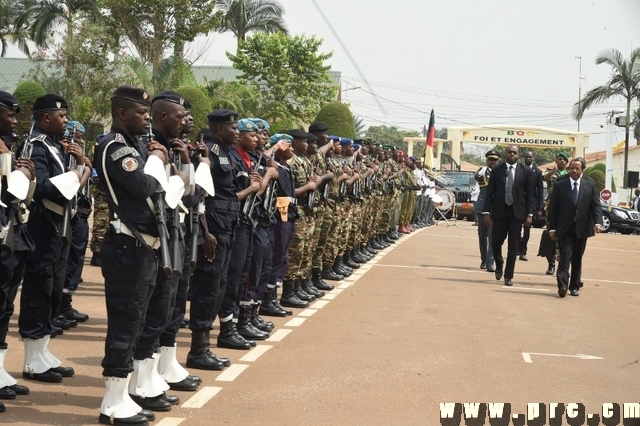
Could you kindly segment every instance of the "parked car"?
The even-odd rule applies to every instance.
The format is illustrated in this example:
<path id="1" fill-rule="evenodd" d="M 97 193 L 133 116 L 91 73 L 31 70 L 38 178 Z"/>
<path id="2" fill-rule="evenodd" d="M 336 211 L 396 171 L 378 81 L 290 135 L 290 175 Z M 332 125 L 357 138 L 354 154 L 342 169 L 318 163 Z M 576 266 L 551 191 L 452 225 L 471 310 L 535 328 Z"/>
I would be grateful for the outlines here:
<path id="1" fill-rule="evenodd" d="M 608 232 L 615 230 L 622 234 L 631 234 L 635 231 L 640 230 L 640 212 L 633 210 L 616 206 L 609 207 L 607 203 L 601 201 L 603 220 L 603 227 L 602 232 Z"/>
<path id="2" fill-rule="evenodd" d="M 456 171 L 444 171 L 443 187 L 455 194 L 456 208 L 457 219 L 467 218 L 470 222 L 474 220 L 474 207 L 471 201 L 471 191 L 475 185 L 475 181 L 473 177 L 474 173 L 472 172 Z"/>

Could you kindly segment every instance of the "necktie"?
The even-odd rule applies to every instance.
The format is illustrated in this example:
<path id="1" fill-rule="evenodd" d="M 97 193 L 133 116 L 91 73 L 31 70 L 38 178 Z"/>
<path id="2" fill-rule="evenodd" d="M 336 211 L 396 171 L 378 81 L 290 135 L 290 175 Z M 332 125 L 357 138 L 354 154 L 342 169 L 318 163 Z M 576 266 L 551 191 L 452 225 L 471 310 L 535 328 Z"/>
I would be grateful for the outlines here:
<path id="1" fill-rule="evenodd" d="M 512 171 L 513 166 L 508 166 L 508 170 L 507 175 L 505 199 L 506 205 L 510 205 L 509 206 L 513 204 L 513 193 L 512 193 L 514 178 Z"/>
<path id="2" fill-rule="evenodd" d="M 572 192 L 573 196 L 574 204 L 577 205 L 578 195 L 578 184 L 577 180 L 574 184 Z"/>

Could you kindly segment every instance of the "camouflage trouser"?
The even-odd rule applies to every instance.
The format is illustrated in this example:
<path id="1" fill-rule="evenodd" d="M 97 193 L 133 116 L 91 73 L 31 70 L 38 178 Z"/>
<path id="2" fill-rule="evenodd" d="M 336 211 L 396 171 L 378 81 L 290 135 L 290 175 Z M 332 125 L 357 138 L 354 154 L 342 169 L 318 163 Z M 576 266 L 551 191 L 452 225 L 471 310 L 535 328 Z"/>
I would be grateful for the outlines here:
<path id="1" fill-rule="evenodd" d="M 415 191 L 405 191 L 403 198 L 399 223 L 404 224 L 409 224 L 413 215 L 415 208 L 415 195 L 416 197 Z"/>
<path id="2" fill-rule="evenodd" d="M 307 214 L 302 207 L 298 206 L 298 213 L 300 217 L 296 222 L 291 242 L 289 246 L 289 262 L 287 270 L 284 277 L 285 280 L 293 280 L 305 278 L 310 269 L 310 263 L 312 252 L 312 246 L 311 242 L 315 227 L 315 218 L 311 215 Z"/>
<path id="3" fill-rule="evenodd" d="M 314 239 L 316 243 L 312 259 L 312 269 L 317 270 L 323 270 L 323 254 L 327 249 L 328 237 L 334 221 L 334 210 L 329 203 L 336 204 L 331 200 L 327 200 L 322 202 L 318 210 L 318 213 L 316 217 L 316 225 L 314 235 Z"/>
<path id="4" fill-rule="evenodd" d="M 361 232 L 364 219 L 363 214 L 363 210 L 364 206 L 363 201 L 352 201 L 352 208 L 351 229 L 349 234 L 349 238 L 347 244 L 347 250 L 353 250 L 358 243 L 362 240 L 362 234 Z"/>
<path id="5" fill-rule="evenodd" d="M 387 194 L 383 193 L 382 197 L 383 197 L 381 206 L 380 211 L 380 216 L 378 220 L 377 234 L 383 234 L 388 232 L 390 228 L 391 213 L 391 209 L 393 198 L 393 194 Z"/>
<path id="6" fill-rule="evenodd" d="M 391 216 L 390 227 L 395 229 L 399 222 L 399 220 L 401 209 L 403 198 L 403 193 L 399 191 L 395 199 L 394 203 L 392 207 Z"/>
<path id="7" fill-rule="evenodd" d="M 348 243 L 351 231 L 351 223 L 353 215 L 353 211 L 352 202 L 350 199 L 345 199 L 342 203 L 344 216 L 342 218 L 339 230 L 338 255 L 342 255 L 347 249 L 347 243 Z"/>
<path id="8" fill-rule="evenodd" d="M 363 219 L 361 229 L 362 240 L 361 243 L 368 241 L 373 235 L 374 226 L 376 217 L 377 210 L 380 209 L 377 207 L 378 203 L 377 196 L 374 194 L 365 196 L 363 211 Z"/>
<path id="9" fill-rule="evenodd" d="M 90 249 L 93 254 L 100 254 L 100 249 L 102 241 L 109 227 L 109 209 L 106 196 L 99 184 L 94 187 L 93 225 L 91 234 Z"/>
<path id="10" fill-rule="evenodd" d="M 341 230 L 343 221 L 342 217 L 344 217 L 344 209 L 342 203 L 332 200 L 327 203 L 328 210 L 326 215 L 330 221 L 330 226 L 326 236 L 326 243 L 323 254 L 322 261 L 324 269 L 334 264 L 335 259 L 338 255 L 338 248 L 341 237 Z"/>

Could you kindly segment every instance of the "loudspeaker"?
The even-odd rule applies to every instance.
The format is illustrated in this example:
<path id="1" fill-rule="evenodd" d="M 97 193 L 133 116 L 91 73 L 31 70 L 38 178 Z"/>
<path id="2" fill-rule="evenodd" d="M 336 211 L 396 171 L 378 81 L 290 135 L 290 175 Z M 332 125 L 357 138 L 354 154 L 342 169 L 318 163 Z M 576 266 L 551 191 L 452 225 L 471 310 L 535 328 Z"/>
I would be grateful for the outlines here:
<path id="1" fill-rule="evenodd" d="M 640 172 L 636 171 L 628 171 L 627 174 L 627 188 L 637 188 L 638 186 L 639 180 L 639 176 Z"/>

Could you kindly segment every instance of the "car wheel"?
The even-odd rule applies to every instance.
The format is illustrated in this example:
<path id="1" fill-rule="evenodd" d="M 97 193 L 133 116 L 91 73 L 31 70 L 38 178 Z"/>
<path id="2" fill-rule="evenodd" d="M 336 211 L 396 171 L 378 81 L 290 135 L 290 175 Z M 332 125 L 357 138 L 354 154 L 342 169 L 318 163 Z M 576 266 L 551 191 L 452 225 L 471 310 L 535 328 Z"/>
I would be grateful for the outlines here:
<path id="1" fill-rule="evenodd" d="M 602 221 L 603 221 L 602 228 L 602 232 L 604 232 L 605 233 L 610 231 L 611 229 L 611 219 L 609 215 L 607 214 L 603 214 Z"/>

